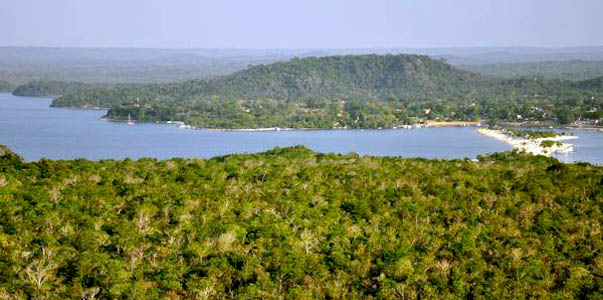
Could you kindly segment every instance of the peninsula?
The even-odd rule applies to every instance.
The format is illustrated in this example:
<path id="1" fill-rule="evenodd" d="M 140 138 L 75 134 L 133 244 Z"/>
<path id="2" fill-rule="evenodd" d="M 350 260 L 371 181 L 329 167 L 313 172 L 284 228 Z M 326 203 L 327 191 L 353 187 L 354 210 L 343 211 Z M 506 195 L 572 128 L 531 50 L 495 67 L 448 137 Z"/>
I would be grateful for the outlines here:
<path id="1" fill-rule="evenodd" d="M 505 79 L 473 73 L 458 69 L 442 60 L 422 55 L 355 55 L 295 58 L 288 61 L 256 66 L 225 76 L 171 83 L 102 85 L 52 82 L 35 82 L 16 88 L 15 95 L 62 95 L 52 102 L 53 107 L 109 107 L 105 119 L 127 120 L 129 116 L 138 122 L 157 122 L 178 121 L 197 128 L 222 129 L 302 128 L 323 129 L 356 129 L 401 128 L 405 125 L 433 122 L 437 126 L 453 124 L 475 124 L 483 120 L 527 121 L 552 120 L 564 124 L 580 120 L 593 123 L 603 117 L 603 89 L 600 78 L 577 82 L 536 78 Z"/>
<path id="2" fill-rule="evenodd" d="M 509 144 L 519 151 L 529 153 L 536 155 L 542 155 L 549 156 L 555 153 L 567 153 L 573 151 L 573 145 L 571 144 L 560 142 L 563 141 L 577 139 L 577 136 L 571 136 L 549 131 L 545 132 L 514 130 L 477 128 L 477 131 L 486 136 L 491 137 Z M 530 134 L 535 132 L 538 134 Z"/>

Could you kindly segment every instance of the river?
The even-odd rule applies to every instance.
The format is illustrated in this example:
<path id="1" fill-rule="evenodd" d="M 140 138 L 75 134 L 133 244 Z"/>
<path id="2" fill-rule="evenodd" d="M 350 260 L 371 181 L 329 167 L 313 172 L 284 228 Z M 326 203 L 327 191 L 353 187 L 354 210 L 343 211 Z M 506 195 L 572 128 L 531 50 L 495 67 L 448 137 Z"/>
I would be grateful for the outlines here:
<path id="1" fill-rule="evenodd" d="M 29 161 L 37 160 L 41 158 L 58 159 L 86 158 L 95 160 L 151 157 L 161 159 L 176 157 L 190 158 L 195 157 L 207 158 L 226 154 L 260 152 L 279 146 L 305 145 L 314 150 L 323 152 L 368 154 L 372 155 L 435 158 L 474 158 L 478 155 L 511 150 L 510 146 L 502 142 L 483 136 L 470 127 L 459 127 L 386 130 L 305 130 L 258 132 L 241 132 L 180 129 L 173 125 L 159 124 L 144 124 L 128 125 L 124 123 L 102 121 L 98 120 L 106 112 L 99 110 L 61 109 L 48 107 L 52 99 L 43 98 L 17 97 L 6 93 L 0 93 L 0 142 Z M 578 140 L 572 141 L 575 145 L 575 152 L 557 157 L 564 162 L 585 161 L 603 165 L 603 132 L 569 131 L 579 136 Z"/>

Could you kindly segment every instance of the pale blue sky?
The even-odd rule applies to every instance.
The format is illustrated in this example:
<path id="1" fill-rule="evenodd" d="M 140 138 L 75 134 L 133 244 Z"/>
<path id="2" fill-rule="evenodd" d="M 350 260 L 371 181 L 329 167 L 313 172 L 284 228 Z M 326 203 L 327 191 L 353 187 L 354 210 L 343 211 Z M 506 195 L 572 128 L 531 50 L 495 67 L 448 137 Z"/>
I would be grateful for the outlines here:
<path id="1" fill-rule="evenodd" d="M 603 45 L 603 0 L 363 0 L 308 0 L 298 1 L 276 0 L 219 0 L 213 1 L 187 0 L 0 0 L 0 46 L 91 46 L 114 47 L 159 47 L 180 48 L 184 47 L 237 48 L 348 48 L 371 47 L 451 47 L 474 46 L 532 46 L 553 47 L 595 45 Z"/>

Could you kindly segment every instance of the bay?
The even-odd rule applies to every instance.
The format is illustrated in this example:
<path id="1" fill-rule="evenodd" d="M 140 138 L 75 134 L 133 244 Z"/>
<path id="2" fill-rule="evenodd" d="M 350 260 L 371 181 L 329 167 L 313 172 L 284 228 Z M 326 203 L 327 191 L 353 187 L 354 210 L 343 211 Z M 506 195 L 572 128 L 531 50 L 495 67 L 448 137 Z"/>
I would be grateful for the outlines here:
<path id="1" fill-rule="evenodd" d="M 0 96 L 0 142 L 29 161 L 39 160 L 40 158 L 59 159 L 85 158 L 94 160 L 150 157 L 160 159 L 176 157 L 191 158 L 206 158 L 235 153 L 254 153 L 285 146 L 304 145 L 316 151 L 328 153 L 346 153 L 353 152 L 364 155 L 415 157 L 450 159 L 461 158 L 474 158 L 478 155 L 511 150 L 509 145 L 481 135 L 473 127 L 460 127 L 384 130 L 304 130 L 257 132 L 244 132 L 180 129 L 173 125 L 140 123 L 133 126 L 125 123 L 102 121 L 98 119 L 106 113 L 102 110 L 61 109 L 49 107 L 51 98 L 17 97 L 3 92 Z M 603 132 L 570 131 L 581 138 L 574 141 L 576 152 L 557 157 L 566 162 L 581 161 L 603 164 Z"/>

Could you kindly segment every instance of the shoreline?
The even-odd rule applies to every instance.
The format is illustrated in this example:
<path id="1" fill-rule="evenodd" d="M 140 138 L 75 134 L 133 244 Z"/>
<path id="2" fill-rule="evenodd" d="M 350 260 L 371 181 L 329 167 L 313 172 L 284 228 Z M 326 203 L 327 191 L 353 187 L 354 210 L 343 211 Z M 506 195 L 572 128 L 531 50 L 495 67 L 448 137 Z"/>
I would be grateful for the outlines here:
<path id="1" fill-rule="evenodd" d="M 401 125 L 400 127 L 382 128 L 354 128 L 360 130 L 386 130 L 405 129 L 429 127 L 479 127 L 488 120 L 472 121 L 432 121 L 428 120 L 424 123 L 420 123 L 409 125 Z M 566 129 L 592 131 L 599 132 L 603 132 L 603 126 L 587 126 L 553 123 L 549 121 L 536 121 L 534 122 L 502 122 L 501 124 L 514 127 L 533 128 Z M 282 128 L 278 127 L 256 128 L 239 128 L 235 129 L 225 128 L 199 128 L 182 123 L 185 129 L 196 129 L 222 131 L 258 132 L 271 131 L 309 130 L 349 130 L 349 128 Z M 52 106 L 52 101 L 49 107 L 60 109 L 87 110 L 108 110 L 109 108 L 94 106 Z M 12 91 L 0 92 L 5 93 L 17 97 L 40 98 L 48 98 L 53 100 L 59 96 L 39 96 L 15 95 Z M 103 121 L 126 122 L 125 120 L 111 119 L 102 117 L 98 119 Z M 165 122 L 153 122 L 156 123 L 162 123 L 169 124 L 170 120 Z M 154 123 L 152 122 L 139 122 L 142 123 Z"/>
<path id="2" fill-rule="evenodd" d="M 369 130 L 405 130 L 425 128 L 454 127 L 480 127 L 480 122 L 459 122 L 464 125 L 439 124 L 435 125 L 425 124 L 421 124 L 403 125 L 399 127 L 379 128 L 345 128 L 341 127 L 337 128 L 301 128 L 279 127 L 242 128 L 208 128 L 192 126 L 180 121 L 168 121 L 146 122 L 138 122 L 134 120 L 136 123 L 145 124 L 155 124 L 174 125 L 181 129 L 202 130 L 225 132 L 261 132 L 284 131 L 313 131 L 342 130 L 356 130 L 360 131 Z M 97 120 L 103 121 L 123 123 L 128 122 L 127 120 L 106 118 L 102 117 Z M 468 123 L 477 123 L 475 124 L 466 124 Z"/>
<path id="3" fill-rule="evenodd" d="M 487 129 L 483 128 L 480 128 L 476 130 L 481 134 L 501 141 L 511 145 L 516 150 L 537 155 L 552 156 L 550 155 L 557 153 L 566 153 L 573 152 L 573 144 L 565 143 L 560 143 L 563 141 L 577 139 L 577 136 L 560 136 L 544 138 L 529 139 L 512 137 L 500 130 Z M 546 147 L 541 144 L 547 141 L 553 142 L 551 146 Z"/>
<path id="4" fill-rule="evenodd" d="M 411 124 L 384 128 L 302 128 L 278 127 L 244 128 L 205 128 L 192 126 L 180 121 L 167 121 L 145 122 L 139 122 L 135 120 L 136 123 L 162 124 L 171 125 L 175 125 L 182 129 L 207 130 L 216 131 L 249 132 L 289 131 L 300 130 L 308 131 L 315 130 L 391 130 L 412 129 L 429 128 L 452 127 L 481 127 L 484 122 L 472 121 L 437 122 L 435 121 L 431 122 Z M 603 127 L 565 126 L 556 125 L 553 129 L 564 129 L 579 130 L 599 132 L 603 132 Z M 51 107 L 53 108 L 81 110 L 105 110 L 108 108 L 96 107 L 85 108 L 79 107 Z M 521 125 L 512 125 L 510 126 L 521 128 L 534 128 L 551 129 L 552 126 L 536 125 L 522 127 Z M 106 118 L 102 117 L 98 119 L 102 121 L 119 122 L 127 122 L 127 120 Z"/>
<path id="5" fill-rule="evenodd" d="M 107 110 L 110 108 L 96 107 L 86 107 L 68 106 L 61 106 L 59 107 L 50 105 L 51 108 L 62 109 L 81 110 Z M 116 119 L 115 121 L 117 121 Z"/>
<path id="6" fill-rule="evenodd" d="M 483 122 L 484 121 L 426 121 L 426 126 L 429 127 L 470 127 L 475 126 L 480 127 Z"/>
<path id="7" fill-rule="evenodd" d="M 154 122 L 140 122 L 141 123 L 157 124 L 174 125 L 182 129 L 204 130 L 230 132 L 258 132 L 281 131 L 296 131 L 294 130 L 305 131 L 332 130 L 401 130 L 427 128 L 450 127 L 481 127 L 482 122 L 470 121 L 438 122 L 435 121 L 431 122 L 411 124 L 407 124 L 399 126 L 389 127 L 384 128 L 380 127 L 376 128 L 350 128 L 346 127 L 324 128 L 310 128 L 272 127 L 246 128 L 206 128 L 189 125 L 181 121 L 158 121 Z M 102 116 L 99 120 L 113 122 L 127 122 L 127 120 L 107 118 Z M 134 120 L 137 124 L 139 121 Z"/>
<path id="8" fill-rule="evenodd" d="M 305 128 L 275 127 L 245 128 L 205 128 L 189 125 L 181 121 L 167 121 L 145 122 L 140 122 L 133 120 L 137 123 L 140 123 L 174 125 L 182 129 L 205 130 L 229 132 L 259 132 L 282 131 L 293 131 L 297 130 L 302 131 L 325 130 L 393 130 L 412 129 L 429 128 L 452 127 L 482 127 L 483 121 L 456 121 L 448 122 L 428 121 L 425 123 L 420 123 L 397 126 L 386 128 Z M 552 129 L 560 129 L 564 128 L 574 130 L 581 130 L 588 131 L 603 132 L 603 127 L 564 126 L 557 126 Z M 53 108 L 81 110 L 102 110 L 107 108 L 95 107 L 86 108 L 78 107 L 51 107 Z M 128 122 L 126 120 L 101 117 L 99 120 L 113 122 Z M 527 126 L 524 128 L 535 128 L 550 129 L 550 126 L 538 125 L 540 126 Z M 513 127 L 523 128 L 519 125 L 515 124 Z"/>

